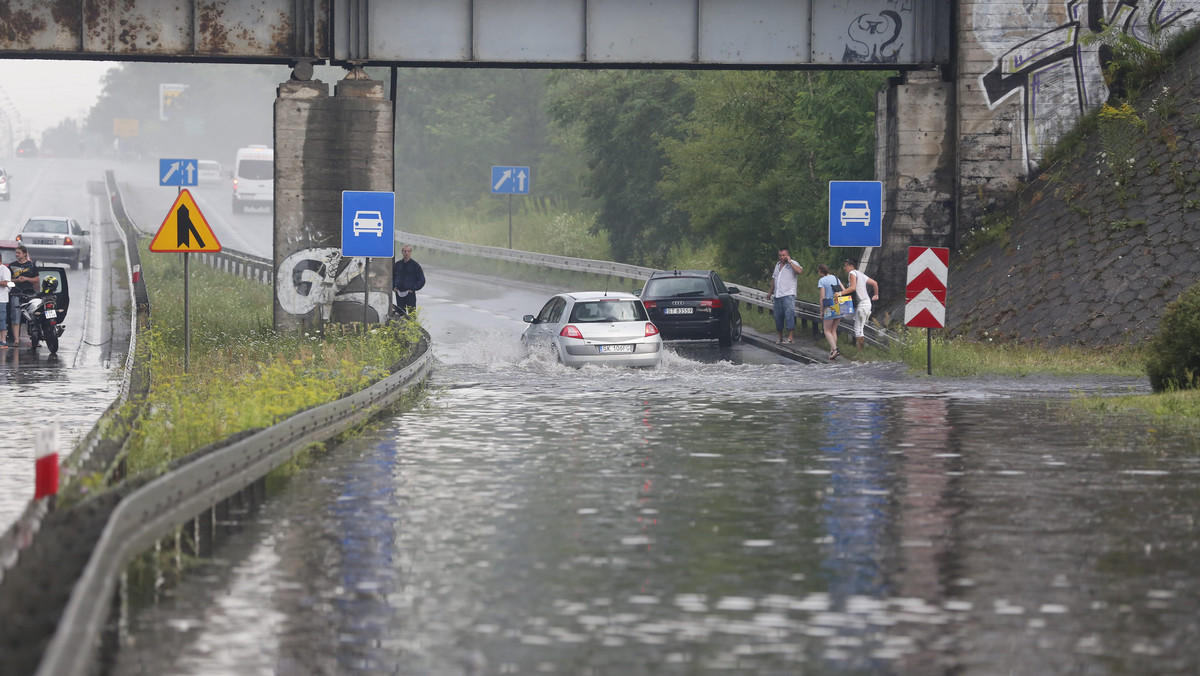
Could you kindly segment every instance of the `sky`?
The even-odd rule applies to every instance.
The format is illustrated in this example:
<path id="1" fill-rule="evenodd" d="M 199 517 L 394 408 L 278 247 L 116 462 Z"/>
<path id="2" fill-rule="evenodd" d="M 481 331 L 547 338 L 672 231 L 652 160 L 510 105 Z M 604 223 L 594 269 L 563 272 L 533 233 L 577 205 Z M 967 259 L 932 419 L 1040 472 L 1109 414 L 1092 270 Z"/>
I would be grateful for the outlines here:
<path id="1" fill-rule="evenodd" d="M 101 77 L 118 63 L 112 62 L 88 61 L 64 61 L 0 59 L 0 115 L 7 115 L 12 123 L 16 138 L 31 137 L 39 141 L 42 131 L 56 126 L 64 119 L 83 120 L 98 99 L 102 89 Z"/>

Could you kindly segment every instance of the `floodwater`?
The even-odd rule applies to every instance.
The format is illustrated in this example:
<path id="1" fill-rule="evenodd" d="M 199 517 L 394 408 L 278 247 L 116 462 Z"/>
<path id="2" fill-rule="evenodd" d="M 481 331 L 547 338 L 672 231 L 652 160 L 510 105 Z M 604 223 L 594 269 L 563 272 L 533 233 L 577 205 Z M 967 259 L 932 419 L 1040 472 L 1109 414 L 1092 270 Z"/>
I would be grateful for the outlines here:
<path id="1" fill-rule="evenodd" d="M 159 596 L 159 603 L 127 614 L 114 674 L 1122 674 L 1193 674 L 1200 665 L 1200 537 L 1200 456 L 1193 436 L 1139 421 L 1103 421 L 1071 411 L 1074 393 L 1146 390 L 1143 380 L 1099 379 L 1083 383 L 1044 378 L 956 381 L 910 377 L 895 365 L 733 363 L 685 347 L 653 370 L 568 369 L 517 349 L 514 336 L 485 332 L 465 342 L 435 373 L 436 388 L 426 404 L 397 415 L 319 459 L 271 498 L 217 553 Z"/>

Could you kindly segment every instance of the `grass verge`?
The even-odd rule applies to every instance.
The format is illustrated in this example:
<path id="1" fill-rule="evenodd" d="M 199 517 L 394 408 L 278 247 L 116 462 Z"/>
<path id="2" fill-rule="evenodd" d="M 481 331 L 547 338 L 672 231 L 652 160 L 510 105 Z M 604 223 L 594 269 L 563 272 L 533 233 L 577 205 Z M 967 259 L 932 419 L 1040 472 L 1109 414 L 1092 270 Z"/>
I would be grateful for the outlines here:
<path id="1" fill-rule="evenodd" d="M 277 334 L 272 328 L 273 289 L 202 265 L 192 265 L 189 285 L 191 342 L 186 373 L 184 366 L 184 282 L 182 254 L 153 254 L 142 248 L 142 260 L 152 305 L 152 328 L 140 343 L 141 357 L 148 360 L 151 385 L 142 416 L 134 423 L 126 458 L 129 474 L 162 468 L 172 460 L 243 431 L 266 427 L 296 413 L 340 398 L 388 375 L 392 366 L 402 361 L 421 339 L 419 316 L 382 325 L 329 325 L 321 334 Z"/>

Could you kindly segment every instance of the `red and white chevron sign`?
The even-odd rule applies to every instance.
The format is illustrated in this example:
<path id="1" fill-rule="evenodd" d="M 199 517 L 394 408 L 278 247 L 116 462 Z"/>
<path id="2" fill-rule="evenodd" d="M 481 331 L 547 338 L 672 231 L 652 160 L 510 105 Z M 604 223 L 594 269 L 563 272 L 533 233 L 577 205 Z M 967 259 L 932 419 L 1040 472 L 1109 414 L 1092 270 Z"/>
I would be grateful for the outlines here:
<path id="1" fill-rule="evenodd" d="M 924 328 L 944 328 L 945 324 L 949 249 L 934 247 L 909 247 L 906 290 L 905 325 L 909 327 Z"/>

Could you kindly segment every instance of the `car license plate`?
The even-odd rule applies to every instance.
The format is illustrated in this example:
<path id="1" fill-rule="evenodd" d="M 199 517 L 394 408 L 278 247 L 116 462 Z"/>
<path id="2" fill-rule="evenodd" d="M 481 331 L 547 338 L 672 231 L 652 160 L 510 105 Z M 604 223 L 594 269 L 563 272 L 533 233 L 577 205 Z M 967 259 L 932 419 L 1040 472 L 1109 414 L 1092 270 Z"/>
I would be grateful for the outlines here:
<path id="1" fill-rule="evenodd" d="M 48 319 L 54 319 L 57 317 L 56 310 L 49 309 L 45 311 L 45 317 Z"/>
<path id="2" fill-rule="evenodd" d="M 600 345 L 600 353 L 633 353 L 635 346 L 632 344 L 616 344 L 614 345 Z"/>
<path id="3" fill-rule="evenodd" d="M 56 245 L 58 241 L 51 239 L 35 239 L 32 244 L 39 245 Z"/>
<path id="4" fill-rule="evenodd" d="M 693 308 L 689 307 L 669 307 L 663 309 L 663 314 L 693 314 Z"/>

